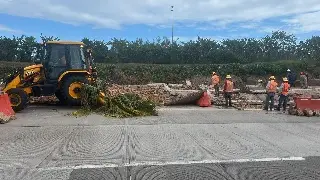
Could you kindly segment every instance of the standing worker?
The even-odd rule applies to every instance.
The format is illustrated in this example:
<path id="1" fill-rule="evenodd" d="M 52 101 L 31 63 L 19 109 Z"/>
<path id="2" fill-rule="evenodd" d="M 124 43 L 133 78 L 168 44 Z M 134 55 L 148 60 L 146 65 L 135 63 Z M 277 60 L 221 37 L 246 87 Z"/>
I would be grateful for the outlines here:
<path id="1" fill-rule="evenodd" d="M 279 103 L 277 109 L 279 112 L 282 105 L 283 107 L 283 112 L 287 111 L 286 110 L 287 105 L 288 101 L 288 95 L 290 87 L 290 83 L 289 85 L 288 80 L 287 78 L 283 78 L 283 82 L 280 87 L 280 92 L 281 92 L 279 100 Z"/>
<path id="2" fill-rule="evenodd" d="M 275 77 L 273 76 L 272 75 L 269 79 L 269 81 L 266 87 L 267 92 L 265 104 L 265 110 L 268 112 L 269 107 L 271 112 L 272 111 L 274 106 L 274 97 L 277 90 L 277 86 L 278 86 L 277 82 L 275 81 Z M 271 104 L 269 104 L 269 101 L 271 101 Z"/>
<path id="3" fill-rule="evenodd" d="M 211 77 L 213 88 L 214 86 L 215 92 L 215 94 L 218 98 L 219 96 L 219 88 L 220 78 L 215 71 L 214 73 L 213 71 L 212 75 L 212 79 Z"/>
<path id="4" fill-rule="evenodd" d="M 300 78 L 301 88 L 306 89 L 308 88 L 308 79 L 305 73 L 303 72 L 300 73 Z"/>
<path id="5" fill-rule="evenodd" d="M 226 78 L 224 85 L 224 90 L 223 88 L 224 95 L 226 102 L 226 107 L 229 107 L 227 106 L 231 107 L 232 105 L 231 99 L 233 91 L 234 85 L 234 84 L 231 79 L 231 76 L 229 75 L 227 75 Z"/>
<path id="6" fill-rule="evenodd" d="M 287 71 L 288 72 L 287 77 L 289 83 L 291 87 L 295 87 L 294 86 L 296 79 L 295 74 L 292 72 L 291 71 L 289 68 Z"/>

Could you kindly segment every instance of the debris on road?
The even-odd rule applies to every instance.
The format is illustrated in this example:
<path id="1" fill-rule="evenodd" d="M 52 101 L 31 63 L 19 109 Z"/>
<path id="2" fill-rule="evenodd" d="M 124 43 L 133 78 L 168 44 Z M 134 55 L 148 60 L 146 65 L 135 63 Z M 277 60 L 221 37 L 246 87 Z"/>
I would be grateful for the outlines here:
<path id="1" fill-rule="evenodd" d="M 170 86 L 175 88 L 170 88 L 167 84 L 163 83 L 154 83 L 156 84 L 138 85 L 113 85 L 110 87 L 108 89 L 112 97 L 128 93 L 136 94 L 140 97 L 145 100 L 150 100 L 161 106 L 163 105 L 168 106 L 173 105 L 177 105 L 196 104 L 197 100 L 200 98 L 203 93 L 203 90 L 198 88 L 197 90 L 189 89 L 185 89 L 185 87 L 180 85 L 174 86 L 172 83 Z"/>
<path id="2" fill-rule="evenodd" d="M 38 97 L 34 97 L 30 98 L 29 103 L 32 104 L 57 104 L 59 102 L 58 98 L 55 97 L 57 96 L 42 96 Z"/>
<path id="3" fill-rule="evenodd" d="M 320 108 L 320 98 L 312 96 L 306 97 L 303 94 L 302 96 L 294 97 L 294 102 L 291 102 L 289 106 L 289 113 L 290 115 L 305 116 L 309 117 L 314 116 L 319 116 Z"/>
<path id="4" fill-rule="evenodd" d="M 130 101 L 125 99 L 133 100 L 133 97 L 141 99 L 138 101 L 145 101 L 152 102 L 158 106 L 186 105 L 191 104 L 196 105 L 198 101 L 206 90 L 208 89 L 210 93 L 213 106 L 225 106 L 225 99 L 222 92 L 219 97 L 214 96 L 214 91 L 212 87 L 204 84 L 200 84 L 196 85 L 189 82 L 184 84 L 177 84 L 155 83 L 143 85 L 120 85 L 114 84 L 107 86 L 108 102 L 118 105 L 113 107 L 112 111 L 104 114 L 111 114 L 111 116 L 117 116 L 121 117 L 136 116 L 136 115 L 130 115 L 117 108 L 113 108 L 124 102 L 121 101 Z M 234 89 L 234 92 L 232 96 L 232 101 L 233 107 L 239 110 L 254 109 L 263 109 L 265 102 L 265 91 L 264 87 L 253 85 L 247 85 L 238 89 Z M 320 112 L 313 110 L 300 109 L 295 108 L 294 97 L 305 97 L 320 98 L 320 87 L 309 87 L 309 89 L 292 88 L 289 92 L 289 109 L 288 113 L 291 115 L 310 116 L 317 116 Z M 47 102 L 52 103 L 56 103 L 59 101 L 53 96 L 49 97 L 40 97 L 29 100 L 34 103 L 43 103 Z M 83 110 L 74 113 L 77 117 L 79 115 L 88 113 Z M 278 107 L 278 96 L 276 93 L 274 107 Z"/>
<path id="5" fill-rule="evenodd" d="M 305 116 L 309 117 L 313 116 L 314 113 L 311 109 L 307 108 L 308 109 L 304 109 L 303 112 Z"/>
<path id="6" fill-rule="evenodd" d="M 122 94 L 137 94 L 141 98 L 144 100 L 149 100 L 154 102 L 158 105 L 163 105 L 166 100 L 166 94 L 168 94 L 165 89 L 165 84 L 159 83 L 160 84 L 156 84 L 152 85 L 153 84 L 147 85 L 113 85 L 110 87 L 108 87 L 108 91 L 110 92 L 110 96 L 113 97 L 115 97 Z"/>
<path id="7" fill-rule="evenodd" d="M 82 108 L 72 114 L 76 116 L 80 116 L 87 115 L 92 112 L 98 113 L 107 116 L 119 118 L 129 117 L 142 116 L 148 116 L 157 115 L 156 108 L 156 104 L 150 100 L 145 100 L 141 98 L 136 94 L 128 93 L 117 95 L 111 96 L 109 91 L 105 91 L 104 104 L 101 104 L 98 102 L 100 90 L 96 87 L 89 85 L 84 85 L 81 91 L 82 103 Z"/>
<path id="8" fill-rule="evenodd" d="M 16 116 L 14 115 L 8 116 L 1 112 L 0 113 L 0 124 L 4 124 L 9 122 L 9 121 L 17 119 L 16 118 Z"/>

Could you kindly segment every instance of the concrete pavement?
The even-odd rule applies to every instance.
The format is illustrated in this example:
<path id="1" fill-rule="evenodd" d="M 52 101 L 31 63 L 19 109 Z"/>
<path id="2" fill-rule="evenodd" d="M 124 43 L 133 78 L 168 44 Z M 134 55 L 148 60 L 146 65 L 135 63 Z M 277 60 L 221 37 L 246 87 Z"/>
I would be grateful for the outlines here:
<path id="1" fill-rule="evenodd" d="M 258 111 L 223 110 L 211 108 L 203 109 L 192 107 L 164 108 L 160 110 L 160 116 L 126 119 L 109 119 L 96 115 L 78 118 L 67 116 L 71 109 L 49 106 L 39 106 L 37 107 L 30 107 L 23 112 L 18 114 L 18 119 L 0 126 L 0 179 L 91 179 L 134 179 L 286 179 L 320 179 L 320 118 L 311 118 L 290 116 L 276 113 L 268 114 Z"/>

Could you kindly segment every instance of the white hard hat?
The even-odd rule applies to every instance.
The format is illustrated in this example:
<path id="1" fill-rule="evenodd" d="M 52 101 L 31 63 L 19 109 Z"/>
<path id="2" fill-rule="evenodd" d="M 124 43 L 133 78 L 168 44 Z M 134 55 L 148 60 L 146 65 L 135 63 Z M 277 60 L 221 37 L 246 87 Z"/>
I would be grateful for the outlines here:
<path id="1" fill-rule="evenodd" d="M 287 72 L 290 72 L 292 70 L 288 69 Z"/>

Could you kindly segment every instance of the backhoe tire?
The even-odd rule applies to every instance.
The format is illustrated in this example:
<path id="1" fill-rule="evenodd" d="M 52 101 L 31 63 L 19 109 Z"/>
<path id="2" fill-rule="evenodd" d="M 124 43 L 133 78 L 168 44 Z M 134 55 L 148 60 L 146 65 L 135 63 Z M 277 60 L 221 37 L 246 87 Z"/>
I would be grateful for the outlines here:
<path id="1" fill-rule="evenodd" d="M 59 101 L 59 104 L 63 104 L 62 105 L 66 104 L 66 100 L 60 91 L 58 90 L 59 91 L 55 92 L 55 95 Z"/>
<path id="2" fill-rule="evenodd" d="M 10 99 L 12 109 L 16 112 L 18 112 L 26 108 L 29 101 L 28 95 L 27 94 L 23 89 L 19 88 L 14 88 L 9 90 L 8 89 L 7 93 Z"/>
<path id="3" fill-rule="evenodd" d="M 63 81 L 62 86 L 60 90 L 61 94 L 65 99 L 68 105 L 75 106 L 80 106 L 81 104 L 81 98 L 80 91 L 83 84 L 87 84 L 88 83 L 87 79 L 83 76 L 69 76 L 68 78 Z"/>

